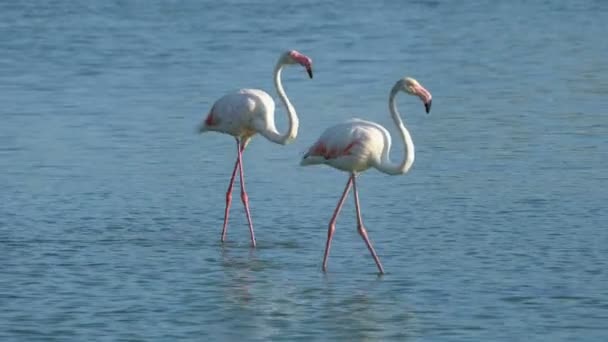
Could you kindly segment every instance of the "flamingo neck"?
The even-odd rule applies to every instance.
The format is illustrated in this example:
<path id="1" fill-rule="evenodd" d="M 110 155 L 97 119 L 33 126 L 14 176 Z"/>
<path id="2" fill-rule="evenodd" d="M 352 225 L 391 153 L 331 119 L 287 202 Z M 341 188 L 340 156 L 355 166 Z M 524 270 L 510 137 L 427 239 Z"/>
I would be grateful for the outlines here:
<path id="1" fill-rule="evenodd" d="M 381 158 L 381 163 L 377 167 L 379 171 L 392 175 L 404 174 L 409 171 L 414 162 L 415 154 L 414 145 L 410 133 L 404 125 L 396 106 L 396 96 L 399 91 L 399 86 L 395 85 L 391 91 L 389 98 L 389 111 L 394 122 L 398 129 L 401 139 L 405 146 L 403 160 L 399 163 L 393 163 L 390 159 L 389 155 L 390 151 L 390 135 L 388 138 L 388 144 L 385 142 Z"/>
<path id="2" fill-rule="evenodd" d="M 288 119 L 288 127 L 286 132 L 282 134 L 278 133 L 276 129 L 266 133 L 267 138 L 272 141 L 279 144 L 287 144 L 293 141 L 296 137 L 298 132 L 299 122 L 295 109 L 289 100 L 283 88 L 281 78 L 282 70 L 285 65 L 280 59 L 274 69 L 274 84 L 280 99 L 287 111 Z"/>

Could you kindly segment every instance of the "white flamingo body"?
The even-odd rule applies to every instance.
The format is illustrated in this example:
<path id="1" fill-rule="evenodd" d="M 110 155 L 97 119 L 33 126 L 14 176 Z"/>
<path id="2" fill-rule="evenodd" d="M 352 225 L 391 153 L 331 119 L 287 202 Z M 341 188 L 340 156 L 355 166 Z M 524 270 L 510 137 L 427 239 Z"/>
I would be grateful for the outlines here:
<path id="1" fill-rule="evenodd" d="M 284 66 L 288 65 L 299 64 L 305 67 L 308 74 L 312 79 L 312 62 L 310 58 L 294 50 L 283 53 L 280 57 L 274 69 L 274 83 L 278 94 L 286 109 L 288 118 L 288 129 L 282 135 L 277 131 L 274 119 L 275 111 L 275 102 L 269 94 L 259 89 L 242 89 L 223 96 L 215 102 L 199 129 L 200 133 L 211 131 L 232 135 L 236 139 L 237 147 L 237 157 L 226 195 L 226 202 L 221 241 L 225 242 L 229 212 L 232 196 L 232 191 L 236 173 L 240 168 L 241 199 L 244 205 L 250 231 L 252 246 L 256 245 L 248 201 L 248 196 L 245 189 L 242 153 L 250 140 L 257 132 L 271 141 L 283 145 L 292 142 L 297 136 L 299 123 L 296 111 L 286 95 L 281 82 L 281 74 Z"/>
<path id="2" fill-rule="evenodd" d="M 302 161 L 302 165 L 306 165 L 325 164 L 340 170 L 350 172 L 362 172 L 381 163 L 381 156 L 385 145 L 390 149 L 391 141 L 390 135 L 384 127 L 374 122 L 358 119 L 352 119 L 333 126 L 326 129 L 310 150 L 310 155 Z"/>
<path id="3" fill-rule="evenodd" d="M 398 163 L 393 163 L 390 159 L 391 137 L 388 131 L 382 126 L 376 123 L 359 119 L 352 119 L 326 129 L 317 141 L 310 148 L 301 161 L 301 165 L 325 164 L 340 170 L 349 172 L 350 176 L 329 224 L 328 234 L 322 268 L 325 272 L 327 268 L 327 260 L 331 242 L 335 229 L 335 223 L 351 186 L 353 187 L 357 217 L 358 230 L 372 255 L 380 273 L 385 272 L 363 226 L 356 183 L 356 178 L 358 174 L 372 167 L 391 175 L 403 174 L 409 171 L 414 161 L 414 146 L 410 133 L 406 128 L 397 110 L 395 96 L 401 91 L 420 97 L 425 106 L 427 114 L 430 110 L 432 97 L 430 93 L 415 80 L 411 78 L 405 78 L 398 81 L 392 89 L 389 98 L 389 107 L 391 115 L 405 146 L 403 160 Z"/>
<path id="4" fill-rule="evenodd" d="M 231 135 L 244 140 L 248 140 L 257 133 L 264 130 L 268 130 L 278 135 L 274 121 L 275 103 L 271 96 L 263 90 L 257 89 L 241 89 L 233 93 L 227 94 L 223 96 L 215 102 L 210 112 L 213 119 L 217 120 L 217 124 L 211 125 L 205 125 L 206 130 L 218 132 Z"/>

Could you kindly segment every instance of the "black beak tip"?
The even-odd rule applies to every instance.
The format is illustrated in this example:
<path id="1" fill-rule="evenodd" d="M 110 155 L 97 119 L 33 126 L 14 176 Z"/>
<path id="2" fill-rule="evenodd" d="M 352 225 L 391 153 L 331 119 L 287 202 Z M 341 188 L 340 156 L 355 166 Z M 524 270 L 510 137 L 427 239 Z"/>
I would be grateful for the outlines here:
<path id="1" fill-rule="evenodd" d="M 313 78 L 313 74 L 312 69 L 308 68 L 306 70 L 308 74 L 310 79 L 311 79 Z"/>
<path id="2" fill-rule="evenodd" d="M 428 101 L 430 102 L 425 103 L 425 109 L 427 114 L 429 114 L 431 109 L 432 101 Z"/>

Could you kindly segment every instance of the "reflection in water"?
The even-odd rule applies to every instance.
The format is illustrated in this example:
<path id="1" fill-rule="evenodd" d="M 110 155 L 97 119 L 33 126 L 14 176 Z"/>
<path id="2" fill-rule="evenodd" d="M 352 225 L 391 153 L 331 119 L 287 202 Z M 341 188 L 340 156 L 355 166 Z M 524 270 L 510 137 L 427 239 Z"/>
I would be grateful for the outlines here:
<path id="1" fill-rule="evenodd" d="M 224 323 L 230 326 L 232 338 L 241 338 L 266 340 L 279 338 L 286 329 L 298 332 L 298 336 L 308 336 L 322 331 L 325 338 L 333 340 L 340 339 L 361 341 L 382 339 L 388 337 L 402 340 L 408 336 L 413 329 L 411 319 L 413 314 L 406 297 L 385 290 L 392 283 L 384 277 L 373 276 L 364 280 L 354 277 L 350 274 L 339 272 L 322 273 L 315 262 L 310 264 L 318 276 L 310 277 L 310 272 L 287 272 L 268 259 L 259 257 L 259 253 L 280 248 L 274 247 L 262 250 L 223 245 L 220 249 L 221 286 L 223 290 L 222 310 L 228 314 L 228 319 Z"/>
<path id="2" fill-rule="evenodd" d="M 323 312 L 322 319 L 327 329 L 331 329 L 336 338 L 362 340 L 360 341 L 375 340 L 389 336 L 403 340 L 412 329 L 409 319 L 412 315 L 412 310 L 405 305 L 403 300 L 396 300 L 392 294 L 387 297 L 377 294 L 383 292 L 385 284 L 383 277 L 377 277 L 364 281 L 355 281 L 347 275 L 339 279 L 328 273 L 324 278 L 324 287 L 319 298 L 319 308 Z M 351 289 L 358 289 L 354 293 Z"/>
<path id="3" fill-rule="evenodd" d="M 222 269 L 224 270 L 225 278 L 226 283 L 224 287 L 227 300 L 234 302 L 242 306 L 247 306 L 250 302 L 252 298 L 250 290 L 251 286 L 255 279 L 252 269 L 257 260 L 256 256 L 255 249 L 249 247 L 248 256 L 243 259 L 239 252 L 242 250 L 232 248 L 222 244 L 220 248 Z"/>
<path id="4" fill-rule="evenodd" d="M 267 275 L 263 273 L 269 270 L 267 265 L 257 257 L 257 249 L 221 245 L 221 263 L 224 276 L 223 281 L 219 286 L 223 287 L 225 309 L 228 313 L 230 325 L 233 325 L 231 334 L 238 338 L 267 340 L 269 337 L 278 333 L 273 325 L 273 320 L 269 320 L 269 307 L 273 306 L 274 300 L 273 296 L 275 292 L 273 287 L 267 283 Z"/>

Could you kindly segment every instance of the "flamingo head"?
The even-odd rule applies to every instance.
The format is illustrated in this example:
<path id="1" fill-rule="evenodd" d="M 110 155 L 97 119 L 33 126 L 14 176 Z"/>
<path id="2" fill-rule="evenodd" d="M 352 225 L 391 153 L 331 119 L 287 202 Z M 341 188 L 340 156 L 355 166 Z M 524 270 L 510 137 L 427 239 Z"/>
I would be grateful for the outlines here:
<path id="1" fill-rule="evenodd" d="M 306 70 L 308 74 L 311 79 L 313 78 L 312 67 L 312 59 L 305 55 L 295 50 L 286 51 L 282 57 L 283 63 L 288 64 L 299 64 L 303 66 Z"/>
<path id="2" fill-rule="evenodd" d="M 422 101 L 424 105 L 427 115 L 430 111 L 432 102 L 432 94 L 425 88 L 415 79 L 410 77 L 406 77 L 397 82 L 399 89 L 411 95 L 418 96 Z"/>

